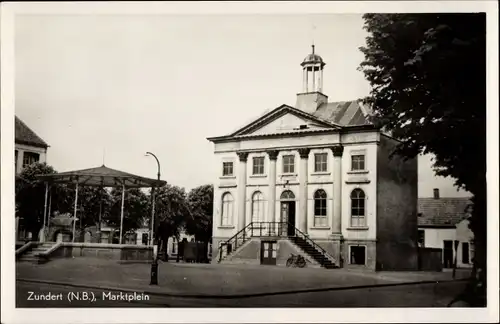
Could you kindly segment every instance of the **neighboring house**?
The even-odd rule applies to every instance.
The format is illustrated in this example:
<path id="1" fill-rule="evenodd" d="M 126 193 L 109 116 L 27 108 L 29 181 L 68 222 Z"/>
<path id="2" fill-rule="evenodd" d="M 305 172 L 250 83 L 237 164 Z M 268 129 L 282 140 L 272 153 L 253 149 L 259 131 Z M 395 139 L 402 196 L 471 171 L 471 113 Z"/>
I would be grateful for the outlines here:
<path id="1" fill-rule="evenodd" d="M 417 269 L 417 160 L 389 159 L 390 154 L 397 141 L 375 127 L 368 120 L 370 109 L 357 100 L 330 103 L 323 91 L 323 59 L 314 52 L 314 45 L 312 51 L 302 62 L 303 78 L 303 91 L 298 94 L 295 106 L 281 105 L 228 135 L 208 138 L 213 144 L 219 170 L 214 185 L 213 260 L 245 254 L 238 249 L 251 235 L 253 250 L 246 253 L 248 261 L 280 265 L 280 260 L 289 256 L 296 246 L 319 245 L 314 248 L 337 266 L 359 266 L 374 269 Z M 223 243 L 232 244 L 225 257 L 218 247 Z M 242 241 L 233 240 L 236 233 Z M 316 255 L 317 262 L 325 262 Z M 292 237 L 301 236 L 298 242 Z"/>
<path id="2" fill-rule="evenodd" d="M 471 198 L 450 198 L 440 197 L 439 193 L 439 189 L 434 189 L 434 197 L 430 198 L 419 198 L 418 203 L 419 207 L 418 220 L 419 246 L 429 248 L 435 248 L 442 249 L 442 260 L 444 268 L 452 268 L 456 257 L 457 263 L 457 267 L 472 267 L 472 260 L 474 252 L 473 238 L 473 234 L 469 227 L 469 219 L 472 206 Z"/>
<path id="3" fill-rule="evenodd" d="M 19 118 L 15 115 L 15 154 L 14 158 L 16 179 L 20 172 L 27 166 L 36 162 L 46 162 L 47 149 L 50 146 L 32 130 Z M 19 225 L 20 221 L 19 217 L 16 215 L 16 240 L 22 240 L 32 237 L 32 233 L 28 232 Z M 16 207 L 16 213 L 17 211 L 17 205 Z"/>
<path id="4" fill-rule="evenodd" d="M 47 149 L 50 146 L 32 130 L 19 118 L 15 115 L 15 166 L 16 174 L 18 174 L 27 166 L 36 162 L 46 162 Z"/>

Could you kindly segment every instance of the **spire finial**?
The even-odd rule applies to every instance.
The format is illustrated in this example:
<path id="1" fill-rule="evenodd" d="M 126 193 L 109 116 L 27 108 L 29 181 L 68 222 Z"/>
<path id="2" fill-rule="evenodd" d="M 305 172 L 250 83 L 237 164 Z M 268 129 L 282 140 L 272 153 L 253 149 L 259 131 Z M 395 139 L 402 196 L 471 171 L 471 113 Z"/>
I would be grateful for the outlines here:
<path id="1" fill-rule="evenodd" d="M 315 54 L 315 46 L 313 42 L 312 47 L 312 54 Z"/>
<path id="2" fill-rule="evenodd" d="M 105 148 L 103 148 L 103 167 L 105 164 Z"/>

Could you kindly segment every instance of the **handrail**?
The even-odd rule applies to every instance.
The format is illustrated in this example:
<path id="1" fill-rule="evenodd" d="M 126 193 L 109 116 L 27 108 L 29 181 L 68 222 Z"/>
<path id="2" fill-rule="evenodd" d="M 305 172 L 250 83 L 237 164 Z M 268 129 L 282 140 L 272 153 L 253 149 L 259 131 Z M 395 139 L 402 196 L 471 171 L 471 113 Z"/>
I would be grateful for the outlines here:
<path id="1" fill-rule="evenodd" d="M 226 247 L 226 252 L 228 252 L 227 250 L 227 246 L 230 244 L 233 239 L 236 239 L 236 244 L 238 235 L 245 232 L 253 223 L 252 222 L 248 224 L 244 227 L 244 228 L 237 232 L 237 233 L 227 240 L 221 243 L 218 249 L 217 255 L 218 254 L 219 256 L 218 262 L 220 262 L 222 259 L 222 252 L 223 252 L 222 248 L 225 247 Z M 246 235 L 243 235 L 243 239 L 245 236 Z"/>
<path id="2" fill-rule="evenodd" d="M 292 224 L 288 222 L 251 222 L 230 238 L 220 243 L 220 245 L 217 251 L 218 257 L 218 262 L 222 262 L 224 249 L 225 247 L 226 255 L 228 255 L 233 252 L 238 248 L 238 239 L 242 239 L 243 243 L 249 238 L 254 237 L 283 237 L 292 236 L 292 235 L 288 235 L 288 229 L 293 228 L 293 235 L 301 238 L 332 260 L 336 261 L 329 253 Z"/>
<path id="3" fill-rule="evenodd" d="M 295 232 L 297 232 L 301 234 L 301 235 L 305 240 L 307 242 L 310 244 L 312 244 L 314 248 L 318 248 L 322 253 L 332 258 L 332 259 L 336 261 L 327 251 L 317 244 L 304 233 L 297 228 L 291 224 L 295 229 Z"/>
<path id="4" fill-rule="evenodd" d="M 35 244 L 34 243 L 33 241 L 32 241 L 30 241 L 28 242 L 18 249 L 16 251 L 16 256 L 20 255 L 24 252 L 30 247 Z"/>

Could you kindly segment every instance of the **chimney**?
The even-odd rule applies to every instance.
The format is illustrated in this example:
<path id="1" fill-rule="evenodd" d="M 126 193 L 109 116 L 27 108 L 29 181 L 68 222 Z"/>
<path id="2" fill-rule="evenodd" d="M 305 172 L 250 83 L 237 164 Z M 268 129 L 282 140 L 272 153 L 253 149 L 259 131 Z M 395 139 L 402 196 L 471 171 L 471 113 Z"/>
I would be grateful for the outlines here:
<path id="1" fill-rule="evenodd" d="M 434 188 L 433 191 L 434 195 L 434 199 L 439 199 L 440 197 L 439 190 L 438 188 Z"/>

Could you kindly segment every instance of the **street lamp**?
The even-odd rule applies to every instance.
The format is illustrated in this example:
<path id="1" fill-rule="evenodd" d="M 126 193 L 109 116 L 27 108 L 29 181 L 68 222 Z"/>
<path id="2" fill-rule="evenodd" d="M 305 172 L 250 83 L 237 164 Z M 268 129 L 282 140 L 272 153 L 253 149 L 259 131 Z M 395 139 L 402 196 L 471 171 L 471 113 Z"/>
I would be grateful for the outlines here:
<path id="1" fill-rule="evenodd" d="M 155 186 L 152 186 L 151 193 L 151 202 L 152 206 L 151 211 L 152 215 L 151 216 L 151 243 L 153 243 L 153 258 L 151 268 L 151 272 L 150 285 L 158 285 L 158 262 L 157 258 L 158 250 L 157 252 L 158 242 L 157 238 L 155 235 L 155 224 L 157 227 L 155 220 Z M 146 156 L 150 155 L 154 157 L 157 163 L 158 168 L 157 179 L 160 180 L 160 163 L 156 155 L 150 152 L 146 152 Z"/>

